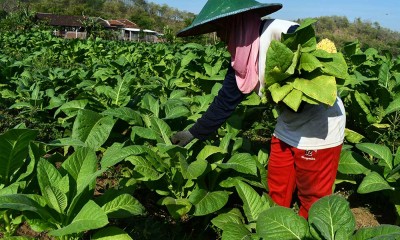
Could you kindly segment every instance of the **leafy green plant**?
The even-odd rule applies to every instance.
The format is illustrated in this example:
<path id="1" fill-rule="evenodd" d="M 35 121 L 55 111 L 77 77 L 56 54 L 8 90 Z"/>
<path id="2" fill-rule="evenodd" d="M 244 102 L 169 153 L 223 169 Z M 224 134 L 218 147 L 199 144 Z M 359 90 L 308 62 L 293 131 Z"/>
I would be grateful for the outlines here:
<path id="1" fill-rule="evenodd" d="M 235 209 L 227 213 L 224 213 L 213 219 L 213 223 L 223 230 L 222 239 L 322 239 L 371 239 L 375 237 L 380 238 L 395 238 L 399 236 L 400 228 L 394 225 L 382 225 L 377 227 L 363 228 L 355 231 L 355 220 L 348 203 L 344 198 L 336 195 L 332 195 L 321 198 L 313 204 L 309 211 L 309 218 L 306 220 L 296 214 L 293 210 L 279 206 L 274 205 L 270 205 L 263 203 L 263 208 L 257 208 L 253 206 L 252 210 L 258 213 L 257 218 L 253 220 L 253 224 L 246 224 L 240 210 Z M 242 197 L 244 204 L 243 209 L 246 214 L 250 209 L 247 209 L 245 199 L 251 199 L 253 204 L 260 201 L 259 196 L 253 193 L 251 198 L 249 191 L 246 198 Z"/>
<path id="2" fill-rule="evenodd" d="M 27 179 L 32 173 L 35 166 L 35 163 L 38 152 L 34 151 L 38 148 L 33 143 L 38 133 L 38 131 L 26 129 L 11 129 L 0 135 L 0 147 L 2 150 L 0 157 L 0 163 L 2 167 L 0 171 L 0 192 L 16 192 L 19 188 L 23 188 L 26 184 L 23 180 Z"/>
<path id="3" fill-rule="evenodd" d="M 37 146 L 33 142 L 37 136 L 38 132 L 34 130 L 24 129 L 11 129 L 0 135 L 0 149 L 2 149 L 0 157 L 0 164 L 2 167 L 0 171 L 0 195 L 15 194 L 24 190 L 31 181 L 35 166 L 41 152 Z M 21 221 L 21 216 L 16 212 L 5 210 L 0 212 L 2 217 L 0 221 L 0 231 L 8 235 L 12 235 Z"/>
<path id="4" fill-rule="evenodd" d="M 348 148 L 342 152 L 338 171 L 346 176 L 348 181 L 352 179 L 352 182 L 356 183 L 355 176 L 359 175 L 363 176 L 362 181 L 358 184 L 357 192 L 363 194 L 374 192 L 382 191 L 396 207 L 398 216 L 400 215 L 400 210 L 398 198 L 400 173 L 399 175 L 400 167 L 400 152 L 398 149 L 394 155 L 387 146 L 371 143 L 359 143 L 355 145 L 355 149 Z"/>
<path id="5" fill-rule="evenodd" d="M 106 195 L 97 201 L 102 204 L 99 205 L 92 200 L 96 179 L 103 171 L 97 169 L 97 158 L 94 151 L 89 148 L 82 147 L 66 159 L 58 169 L 46 160 L 42 158 L 39 160 L 37 168 L 37 178 L 39 185 L 41 194 L 9 194 L 0 196 L 0 209 L 10 209 L 32 213 L 25 215 L 30 225 L 37 231 L 49 231 L 49 234 L 63 239 L 68 236 L 73 237 L 78 237 L 88 230 L 101 228 L 108 224 L 108 218 L 121 211 L 125 213 L 124 217 L 145 213 L 140 203 L 130 195 L 126 194 L 120 194 Z"/>
<path id="6" fill-rule="evenodd" d="M 389 145 L 395 145 L 392 147 L 397 148 L 398 144 L 396 144 L 398 136 L 395 134 L 388 135 L 387 133 L 393 133 L 393 130 L 387 131 L 389 129 L 397 128 L 396 114 L 400 108 L 398 97 L 399 85 L 399 62 L 388 53 L 380 54 L 376 49 L 370 48 L 363 51 L 361 50 L 358 42 L 348 43 L 344 48 L 345 57 L 349 67 L 349 77 L 339 88 L 340 95 L 344 101 L 345 107 L 349 115 L 347 127 L 361 134 L 371 142 L 378 140 L 384 144 Z"/>

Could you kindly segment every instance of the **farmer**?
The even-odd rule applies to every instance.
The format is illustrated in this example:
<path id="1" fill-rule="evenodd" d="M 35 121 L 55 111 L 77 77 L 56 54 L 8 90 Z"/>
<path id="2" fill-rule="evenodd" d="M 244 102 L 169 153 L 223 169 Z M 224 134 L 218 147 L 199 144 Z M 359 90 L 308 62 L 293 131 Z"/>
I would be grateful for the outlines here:
<path id="1" fill-rule="evenodd" d="M 281 9 L 281 4 L 265 4 L 252 0 L 209 0 L 190 26 L 178 32 L 177 36 L 182 37 L 214 32 L 227 44 L 227 48 L 231 55 L 231 61 L 221 89 L 207 110 L 190 129 L 176 133 L 171 139 L 174 144 L 184 146 L 194 139 L 204 140 L 219 128 L 231 115 L 239 103 L 243 100 L 245 96 L 253 91 L 261 94 L 261 89 L 264 83 L 266 56 L 269 45 L 272 40 L 280 40 L 281 33 L 293 33 L 299 24 L 293 22 L 275 19 L 262 20 L 263 17 Z M 341 100 L 338 98 L 333 106 L 304 104 L 296 113 L 285 106 L 280 112 L 271 141 L 270 159 L 268 165 L 268 181 L 269 195 L 280 206 L 291 207 L 292 196 L 297 187 L 297 196 L 300 202 L 299 214 L 307 219 L 309 210 L 312 204 L 320 198 L 331 194 L 336 175 L 342 145 L 344 137 L 345 119 L 345 111 Z"/>

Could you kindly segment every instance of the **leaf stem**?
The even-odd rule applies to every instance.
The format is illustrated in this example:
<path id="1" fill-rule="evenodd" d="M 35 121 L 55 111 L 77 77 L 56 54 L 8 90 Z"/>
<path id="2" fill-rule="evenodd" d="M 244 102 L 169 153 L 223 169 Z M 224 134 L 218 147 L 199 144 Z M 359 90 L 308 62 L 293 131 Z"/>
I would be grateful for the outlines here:
<path id="1" fill-rule="evenodd" d="M 5 211 L 3 215 L 3 220 L 4 218 L 6 232 L 9 233 L 11 232 L 11 222 L 7 213 L 7 211 Z"/>

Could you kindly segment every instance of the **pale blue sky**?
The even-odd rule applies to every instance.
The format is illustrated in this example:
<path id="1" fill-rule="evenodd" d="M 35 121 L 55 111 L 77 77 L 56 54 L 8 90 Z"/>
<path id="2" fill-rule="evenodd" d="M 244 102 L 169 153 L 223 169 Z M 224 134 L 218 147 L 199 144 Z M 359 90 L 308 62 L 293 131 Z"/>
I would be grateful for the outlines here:
<path id="1" fill-rule="evenodd" d="M 360 17 L 363 21 L 378 22 L 383 27 L 400 32 L 400 0 L 382 0 L 378 1 L 374 0 L 337 0 L 333 1 L 323 0 L 301 0 L 303 1 L 289 0 L 272 1 L 257 0 L 262 3 L 279 3 L 283 4 L 283 9 L 269 16 L 275 18 L 279 18 L 289 20 L 295 20 L 299 18 L 326 16 L 346 16 L 351 22 L 356 18 Z M 171 7 L 198 14 L 206 2 L 206 0 L 148 0 L 149 2 L 153 2 L 159 4 L 166 4 Z"/>

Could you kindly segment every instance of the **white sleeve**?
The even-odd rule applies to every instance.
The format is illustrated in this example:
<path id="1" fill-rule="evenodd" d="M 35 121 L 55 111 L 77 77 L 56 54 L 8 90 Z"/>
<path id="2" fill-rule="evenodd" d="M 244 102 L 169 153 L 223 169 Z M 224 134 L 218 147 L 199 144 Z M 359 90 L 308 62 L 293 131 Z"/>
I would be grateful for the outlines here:
<path id="1" fill-rule="evenodd" d="M 261 33 L 260 37 L 259 60 L 259 84 L 258 95 L 262 97 L 262 90 L 264 86 L 265 74 L 265 68 L 267 55 L 267 51 L 269 47 L 272 40 L 281 40 L 281 33 L 286 33 L 291 26 L 300 24 L 293 22 L 284 20 L 276 19 L 268 19 L 264 24 Z"/>

